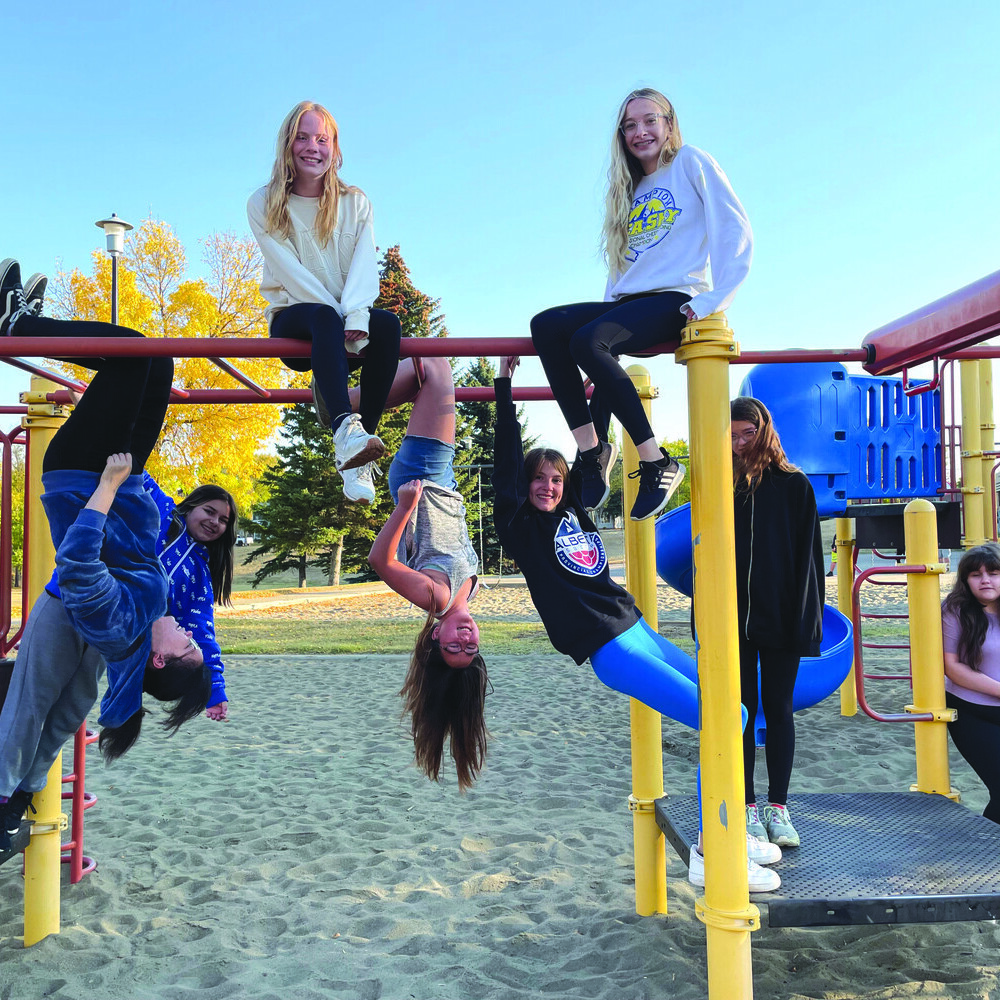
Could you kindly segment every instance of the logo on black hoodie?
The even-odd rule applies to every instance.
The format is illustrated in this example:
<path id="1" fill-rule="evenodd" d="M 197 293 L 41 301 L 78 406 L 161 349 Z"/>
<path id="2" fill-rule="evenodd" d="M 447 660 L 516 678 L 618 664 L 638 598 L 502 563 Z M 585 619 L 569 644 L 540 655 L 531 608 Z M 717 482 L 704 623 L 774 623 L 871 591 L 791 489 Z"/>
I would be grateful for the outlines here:
<path id="1" fill-rule="evenodd" d="M 607 560 L 602 540 L 598 532 L 584 532 L 574 512 L 568 510 L 563 516 L 554 536 L 555 555 L 560 564 L 570 572 L 587 577 L 593 577 L 599 575 L 605 567 Z"/>

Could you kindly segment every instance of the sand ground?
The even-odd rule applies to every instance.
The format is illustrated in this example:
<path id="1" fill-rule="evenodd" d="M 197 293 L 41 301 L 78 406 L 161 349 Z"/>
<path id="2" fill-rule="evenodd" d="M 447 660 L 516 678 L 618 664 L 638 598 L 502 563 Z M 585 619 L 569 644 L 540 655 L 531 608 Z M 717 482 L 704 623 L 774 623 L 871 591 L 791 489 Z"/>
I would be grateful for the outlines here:
<path id="1" fill-rule="evenodd" d="M 93 756 L 87 785 L 100 799 L 87 816 L 86 847 L 99 866 L 77 886 L 63 885 L 62 932 L 25 951 L 21 943 L 21 877 L 16 862 L 0 868 L 0 1000 L 27 997 L 181 1000 L 353 998 L 503 1000 L 538 997 L 626 1000 L 706 997 L 704 928 L 694 915 L 695 893 L 677 856 L 667 847 L 669 916 L 638 918 L 634 912 L 627 701 L 598 683 L 590 668 L 556 655 L 494 658 L 487 719 L 493 736 L 486 771 L 470 794 L 459 796 L 451 773 L 435 785 L 416 773 L 396 694 L 405 668 L 405 658 L 372 656 L 232 657 L 227 664 L 233 719 L 224 725 L 199 720 L 168 740 L 151 723 L 130 756 L 107 768 Z M 818 929 L 772 929 L 753 935 L 755 995 L 762 998 L 983 998 L 1000 996 L 997 925 L 990 922 Z M 802 791 L 905 790 L 914 777 L 913 727 L 840 716 L 835 698 L 799 714 L 795 788 Z M 666 790 L 692 793 L 698 742 L 691 730 L 663 720 Z M 274 609 L 272 613 L 358 614 L 359 627 L 375 627 L 383 597 L 374 593 L 355 606 Z M 953 780 L 970 809 L 982 810 L 986 796 L 967 766 L 953 753 Z M 884 681 L 871 697 L 893 711 L 909 698 L 905 683 Z M 516 618 L 527 596 L 514 587 L 495 590 L 498 604 Z M 686 603 L 666 595 L 660 615 L 684 625 Z"/>

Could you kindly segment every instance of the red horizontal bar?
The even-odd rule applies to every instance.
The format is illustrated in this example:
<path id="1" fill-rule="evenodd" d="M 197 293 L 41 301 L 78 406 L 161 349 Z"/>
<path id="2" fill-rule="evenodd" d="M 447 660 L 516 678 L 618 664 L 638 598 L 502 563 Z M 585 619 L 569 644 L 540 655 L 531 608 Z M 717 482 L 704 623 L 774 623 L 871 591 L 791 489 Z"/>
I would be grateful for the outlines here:
<path id="1" fill-rule="evenodd" d="M 270 389 L 268 398 L 264 401 L 259 394 L 251 390 L 231 389 L 210 390 L 202 389 L 184 389 L 185 397 L 171 400 L 172 405 L 197 404 L 247 403 L 289 405 L 300 403 L 312 403 L 313 397 L 310 389 Z M 513 398 L 516 402 L 539 401 L 552 401 L 554 397 L 551 389 L 547 386 L 533 387 L 513 387 Z M 493 387 L 456 387 L 456 397 L 459 402 L 491 402 L 495 399 Z M 62 389 L 47 394 L 47 399 L 52 403 L 65 404 L 70 402 L 70 394 Z M 27 407 L 0 407 L 0 413 L 27 414 Z"/>
<path id="2" fill-rule="evenodd" d="M 905 367 L 912 366 L 975 344 L 1000 332 L 1000 272 L 995 272 L 870 333 L 863 340 L 864 346 L 873 348 L 874 358 L 864 366 L 869 373 L 879 375 L 896 373 Z"/>
<path id="3" fill-rule="evenodd" d="M 274 338 L 71 338 L 14 337 L 0 339 L 0 357 L 22 356 L 37 357 L 84 357 L 88 356 L 121 357 L 152 357 L 156 356 L 217 358 L 222 357 L 310 357 L 311 349 L 307 342 Z M 493 338 L 460 337 L 428 338 L 402 338 L 400 350 L 401 357 L 417 355 L 425 357 L 468 357 L 517 355 L 530 356 L 538 355 L 529 337 Z"/>

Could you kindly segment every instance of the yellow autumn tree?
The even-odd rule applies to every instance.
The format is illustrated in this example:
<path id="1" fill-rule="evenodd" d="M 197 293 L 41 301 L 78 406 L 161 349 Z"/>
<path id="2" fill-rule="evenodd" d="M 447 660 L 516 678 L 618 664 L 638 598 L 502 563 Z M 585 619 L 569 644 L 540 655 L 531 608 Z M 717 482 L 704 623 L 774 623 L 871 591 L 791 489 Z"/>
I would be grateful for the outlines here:
<path id="1" fill-rule="evenodd" d="M 147 218 L 129 237 L 119 268 L 119 322 L 152 337 L 266 337 L 265 302 L 258 292 L 262 265 L 258 247 L 252 237 L 218 232 L 200 243 L 208 278 L 186 279 L 187 259 L 184 248 L 168 223 Z M 192 405 L 177 400 L 170 406 L 156 453 L 146 467 L 168 493 L 184 495 L 200 483 L 215 482 L 231 492 L 244 513 L 252 510 L 255 486 L 264 468 L 273 460 L 267 450 L 280 422 L 280 409 L 272 403 Z M 92 276 L 75 270 L 58 274 L 53 298 L 59 318 L 110 320 L 111 262 L 104 253 L 95 252 Z M 174 385 L 196 389 L 243 388 L 209 359 L 192 358 L 176 360 Z M 277 358 L 227 360 L 257 384 L 272 387 L 308 384 L 307 378 L 286 369 Z M 77 377 L 88 378 L 86 370 L 67 365 Z"/>

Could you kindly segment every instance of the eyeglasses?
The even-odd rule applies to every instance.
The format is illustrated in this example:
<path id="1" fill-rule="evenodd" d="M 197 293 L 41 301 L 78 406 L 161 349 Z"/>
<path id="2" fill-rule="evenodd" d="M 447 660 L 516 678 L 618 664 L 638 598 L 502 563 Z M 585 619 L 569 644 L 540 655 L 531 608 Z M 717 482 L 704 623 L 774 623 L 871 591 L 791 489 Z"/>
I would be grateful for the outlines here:
<path id="1" fill-rule="evenodd" d="M 757 429 L 749 429 L 740 433 L 731 433 L 731 440 L 733 445 L 742 444 L 746 444 L 752 442 L 758 433 Z"/>
<path id="2" fill-rule="evenodd" d="M 463 653 L 469 655 L 474 655 L 479 652 L 479 647 L 478 643 L 469 643 L 465 644 L 457 642 L 453 642 L 442 647 L 444 651 L 453 654 L 458 654 Z"/>
<path id="3" fill-rule="evenodd" d="M 672 116 L 665 114 L 653 114 L 641 117 L 638 121 L 630 119 L 624 122 L 620 127 L 620 131 L 626 136 L 634 135 L 641 125 L 647 130 L 651 130 L 655 128 L 658 120 L 662 119 L 669 124 Z"/>

